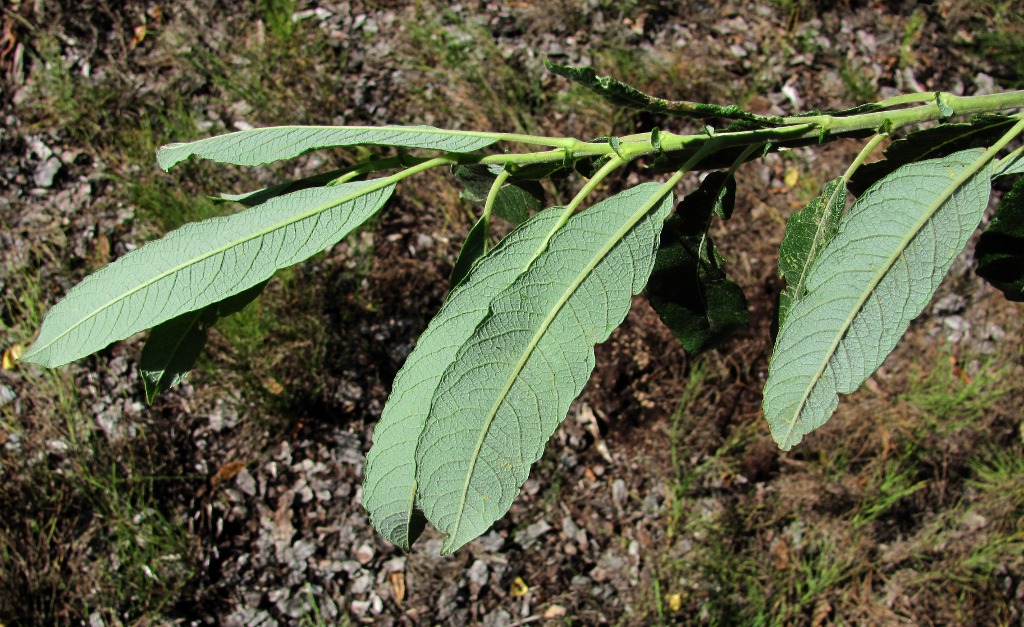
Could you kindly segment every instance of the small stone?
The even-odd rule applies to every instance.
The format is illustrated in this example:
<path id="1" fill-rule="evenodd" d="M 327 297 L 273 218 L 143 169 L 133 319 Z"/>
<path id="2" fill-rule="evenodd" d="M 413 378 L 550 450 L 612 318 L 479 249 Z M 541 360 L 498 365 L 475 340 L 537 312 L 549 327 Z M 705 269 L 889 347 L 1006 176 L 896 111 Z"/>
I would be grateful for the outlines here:
<path id="1" fill-rule="evenodd" d="M 509 612 L 503 609 L 499 608 L 484 616 L 482 623 L 484 627 L 505 627 L 513 623 L 512 616 Z"/>
<path id="2" fill-rule="evenodd" d="M 505 539 L 502 535 L 495 531 L 492 531 L 476 540 L 487 552 L 493 553 L 501 550 L 505 543 Z"/>
<path id="3" fill-rule="evenodd" d="M 474 561 L 467 574 L 470 581 L 477 589 L 481 588 L 487 583 L 488 577 L 488 563 L 481 559 L 478 559 Z"/>
<path id="4" fill-rule="evenodd" d="M 255 480 L 247 468 L 243 468 L 235 478 L 235 486 L 241 491 L 251 497 L 255 496 L 257 489 Z"/>
<path id="5" fill-rule="evenodd" d="M 294 557 L 296 561 L 304 562 L 316 553 L 316 544 L 309 540 L 298 540 L 293 546 Z"/>
<path id="6" fill-rule="evenodd" d="M 956 294 L 949 294 L 936 300 L 932 307 L 932 315 L 940 316 L 945 315 L 955 314 L 963 312 L 966 307 L 966 300 L 963 296 Z"/>
<path id="7" fill-rule="evenodd" d="M 615 479 L 612 484 L 612 498 L 616 505 L 620 508 L 624 507 L 628 498 L 628 490 L 623 479 Z"/>
<path id="8" fill-rule="evenodd" d="M 350 612 L 357 617 L 363 617 L 368 613 L 371 603 L 367 601 L 358 600 L 360 601 L 353 601 L 350 605 Z"/>
<path id="9" fill-rule="evenodd" d="M 382 571 L 386 573 L 400 572 L 404 572 L 406 564 L 406 557 L 395 557 L 384 563 Z"/>
<path id="10" fill-rule="evenodd" d="M 974 78 L 974 82 L 976 86 L 975 95 L 986 95 L 994 93 L 996 90 L 996 86 L 995 81 L 992 76 L 984 73 L 978 73 Z"/>
<path id="11" fill-rule="evenodd" d="M 47 188 L 51 187 L 57 174 L 63 165 L 59 158 L 52 156 L 37 167 L 33 175 L 33 180 L 36 186 L 42 188 Z"/>
<path id="12" fill-rule="evenodd" d="M 5 450 L 12 452 L 17 452 L 21 450 L 20 435 L 11 431 L 8 436 L 7 440 L 4 445 Z"/>
<path id="13" fill-rule="evenodd" d="M 361 544 L 356 550 L 354 555 L 359 563 L 364 566 L 372 560 L 375 554 L 374 549 L 368 544 Z"/>
<path id="14" fill-rule="evenodd" d="M 526 530 L 527 535 L 532 538 L 538 538 L 552 529 L 551 525 L 545 520 L 541 520 L 536 523 L 529 525 Z"/>
<path id="15" fill-rule="evenodd" d="M 351 583 L 348 589 L 348 592 L 354 595 L 364 594 L 371 590 L 373 586 L 373 577 L 368 573 L 364 572 L 354 579 Z"/>
<path id="16" fill-rule="evenodd" d="M 0 385 L 0 407 L 6 406 L 12 402 L 16 399 L 16 393 L 10 388 L 6 386 Z"/>
<path id="17" fill-rule="evenodd" d="M 574 539 L 579 531 L 579 528 L 574 521 L 571 516 L 565 516 L 562 520 L 562 534 L 564 538 L 570 539 Z"/>

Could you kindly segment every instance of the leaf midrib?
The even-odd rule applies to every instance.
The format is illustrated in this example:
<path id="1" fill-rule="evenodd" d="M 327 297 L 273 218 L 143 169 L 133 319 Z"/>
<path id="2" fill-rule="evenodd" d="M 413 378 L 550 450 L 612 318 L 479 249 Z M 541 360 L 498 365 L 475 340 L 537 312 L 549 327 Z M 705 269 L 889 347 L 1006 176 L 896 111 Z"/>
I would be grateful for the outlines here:
<path id="1" fill-rule="evenodd" d="M 155 276 L 149 280 L 111 299 L 84 316 L 50 341 L 31 352 L 38 353 L 46 350 L 75 330 L 107 309 L 141 291 L 151 286 L 157 282 L 182 270 L 247 242 L 254 240 L 338 206 L 392 185 L 391 177 L 377 179 L 385 183 L 372 183 L 363 187 L 355 193 L 343 197 L 339 199 L 318 205 L 312 209 L 259 231 L 247 237 L 233 241 L 169 269 Z"/>
<path id="2" fill-rule="evenodd" d="M 881 281 L 886 277 L 898 258 L 902 255 L 924 227 L 944 204 L 989 162 L 983 154 L 958 176 L 929 207 L 908 232 L 899 245 L 889 257 L 860 296 L 834 337 L 825 356 L 804 392 L 792 417 L 788 422 L 788 428 L 781 442 L 789 444 L 794 430 L 814 389 L 821 383 L 821 379 L 833 356 L 858 315 Z"/>
<path id="3" fill-rule="evenodd" d="M 558 314 L 582 283 L 598 265 L 633 227 L 655 207 L 666 194 L 660 187 L 655 194 L 629 218 L 596 253 L 564 291 L 536 331 L 522 353 L 486 417 L 472 454 L 461 494 L 454 527 L 446 537 L 446 541 L 456 537 L 463 521 L 465 509 L 471 482 L 484 443 L 490 427 L 513 386 L 530 358 Z"/>

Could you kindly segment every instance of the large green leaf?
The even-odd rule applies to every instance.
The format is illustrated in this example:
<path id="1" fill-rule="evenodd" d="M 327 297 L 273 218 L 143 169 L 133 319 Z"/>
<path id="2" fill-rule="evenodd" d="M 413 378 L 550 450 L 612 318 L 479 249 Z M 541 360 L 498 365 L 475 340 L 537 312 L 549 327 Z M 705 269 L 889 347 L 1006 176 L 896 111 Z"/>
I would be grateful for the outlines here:
<path id="1" fill-rule="evenodd" d="M 297 263 L 331 246 L 379 210 L 390 196 L 395 186 L 378 180 L 296 191 L 240 213 L 189 224 L 129 253 L 83 280 L 46 314 L 39 336 L 22 358 L 53 368 L 97 351 L 114 342 L 178 316 L 222 300 L 268 279 L 277 270 Z"/>
<path id="2" fill-rule="evenodd" d="M 311 151 L 325 148 L 360 145 L 375 145 L 430 149 L 448 152 L 471 152 L 493 144 L 501 138 L 501 134 L 445 130 L 427 126 L 337 127 L 303 126 L 282 126 L 241 131 L 190 142 L 169 144 L 160 148 L 157 153 L 158 165 L 166 170 L 192 156 L 219 162 L 250 166 L 266 164 L 274 161 L 293 158 Z"/>
<path id="3" fill-rule="evenodd" d="M 672 203 L 660 185 L 652 183 L 629 189 L 575 216 L 554 234 L 546 248 L 520 277 L 490 303 L 489 314 L 460 349 L 440 380 L 416 452 L 417 502 L 429 521 L 446 535 L 442 551 L 448 554 L 479 535 L 507 511 L 545 445 L 595 367 L 594 345 L 605 340 L 627 315 L 633 295 L 643 288 L 651 272 L 662 222 Z"/>
<path id="4" fill-rule="evenodd" d="M 159 393 L 178 384 L 183 380 L 198 358 L 207 341 L 208 331 L 220 318 L 239 312 L 261 294 L 268 282 L 264 281 L 246 290 L 217 303 L 181 315 L 160 324 L 153 328 L 141 353 L 138 367 L 145 386 L 147 401 L 151 404 Z"/>
<path id="5" fill-rule="evenodd" d="M 827 183 L 821 194 L 802 210 L 792 214 L 787 221 L 785 234 L 779 249 L 779 275 L 786 280 L 786 287 L 779 296 L 777 324 L 782 327 L 793 303 L 801 299 L 806 292 L 807 275 L 813 261 L 838 230 L 839 222 L 846 204 L 846 186 L 841 176 Z"/>
<path id="6" fill-rule="evenodd" d="M 977 274 L 1002 291 L 1008 300 L 1024 301 L 1024 178 L 1020 178 L 1014 184 L 1010 191 L 1005 194 L 989 226 L 980 237 L 974 255 L 978 261 Z"/>
<path id="7" fill-rule="evenodd" d="M 724 215 L 732 206 L 723 207 L 723 201 L 731 196 L 728 192 L 732 178 L 724 173 L 715 172 L 706 177 L 699 188 L 684 198 L 673 216 L 666 221 L 661 237 L 655 265 L 646 289 L 649 302 L 689 354 L 696 355 L 721 343 L 737 329 L 747 325 L 749 318 L 747 303 L 741 288 L 727 278 L 722 268 L 722 263 L 713 242 L 707 232 L 713 213 Z"/>
<path id="8" fill-rule="evenodd" d="M 795 445 L 804 435 L 825 423 L 838 405 L 838 393 L 852 393 L 882 364 L 910 323 L 927 304 L 948 269 L 980 221 L 990 197 L 989 171 L 970 176 L 982 150 L 968 150 L 944 157 L 903 166 L 871 188 L 856 202 L 841 222 L 839 231 L 813 262 L 805 282 L 806 294 L 793 305 L 779 332 L 764 392 L 763 408 L 775 441 L 785 450 Z"/>
<path id="9" fill-rule="evenodd" d="M 391 394 L 373 434 L 373 445 L 367 456 L 362 501 L 379 533 L 391 542 L 407 550 L 423 528 L 423 518 L 416 508 L 415 450 L 430 407 L 430 401 L 445 370 L 451 364 L 460 348 L 487 314 L 490 301 L 510 285 L 526 268 L 540 250 L 563 211 L 559 206 L 537 214 L 507 236 L 486 256 L 473 266 L 467 278 L 455 288 L 423 334 L 394 381 Z"/>

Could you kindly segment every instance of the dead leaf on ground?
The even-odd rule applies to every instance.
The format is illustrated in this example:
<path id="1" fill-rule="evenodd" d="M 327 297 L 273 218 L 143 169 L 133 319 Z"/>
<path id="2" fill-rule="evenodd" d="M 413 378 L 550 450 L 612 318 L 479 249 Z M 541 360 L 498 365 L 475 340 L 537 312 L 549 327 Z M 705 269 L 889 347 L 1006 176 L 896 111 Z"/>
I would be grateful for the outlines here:
<path id="1" fill-rule="evenodd" d="M 405 576 L 403 572 L 393 572 L 389 574 L 389 579 L 392 590 L 393 597 L 397 604 L 401 605 L 405 597 L 406 591 Z"/>

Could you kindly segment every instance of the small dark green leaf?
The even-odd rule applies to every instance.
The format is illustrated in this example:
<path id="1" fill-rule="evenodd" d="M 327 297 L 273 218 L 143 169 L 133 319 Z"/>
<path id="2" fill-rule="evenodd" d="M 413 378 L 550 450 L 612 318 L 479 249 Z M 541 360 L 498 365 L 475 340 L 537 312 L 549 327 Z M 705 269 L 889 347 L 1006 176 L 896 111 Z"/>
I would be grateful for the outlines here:
<path id="1" fill-rule="evenodd" d="M 570 174 L 572 169 L 571 164 L 567 165 L 563 162 L 542 162 L 514 167 L 512 171 L 512 176 L 510 180 L 515 182 L 538 181 L 549 178 L 556 179 L 565 178 Z"/>
<path id="2" fill-rule="evenodd" d="M 181 315 L 158 325 L 152 330 L 140 356 L 139 369 L 145 386 L 147 402 L 152 403 L 159 393 L 180 383 L 197 360 L 207 340 L 209 328 L 220 318 L 239 312 L 262 292 L 268 282 L 264 282 L 217 303 Z"/>
<path id="3" fill-rule="evenodd" d="M 1024 301 L 1024 178 L 1020 178 L 1014 184 L 1010 191 L 1005 194 L 989 226 L 982 234 L 977 245 L 975 255 L 978 262 L 977 274 L 1004 293 L 1007 299 L 1014 301 Z"/>
<path id="4" fill-rule="evenodd" d="M 947 124 L 909 133 L 906 138 L 893 142 L 884 152 L 886 159 L 861 166 L 855 173 L 848 184 L 849 191 L 858 197 L 877 181 L 890 174 L 903 165 L 923 160 L 944 157 L 959 151 L 974 148 L 986 148 L 1000 138 L 1017 120 L 997 115 L 976 116 L 970 123 Z"/>
<path id="5" fill-rule="evenodd" d="M 1024 155 L 1018 155 L 1015 157 L 1009 157 L 1003 160 L 997 169 L 993 174 L 993 178 L 1016 175 L 1020 174 L 1024 174 Z"/>
<path id="6" fill-rule="evenodd" d="M 598 76 L 595 70 L 589 67 L 574 67 L 555 63 L 545 58 L 545 66 L 552 72 L 585 87 L 616 106 L 662 114 L 702 119 L 718 118 L 751 120 L 759 123 L 762 127 L 778 125 L 782 122 L 781 118 L 760 116 L 743 110 L 734 105 L 722 106 L 686 101 L 672 101 L 653 97 L 631 86 L 607 76 Z"/>
<path id="7" fill-rule="evenodd" d="M 450 279 L 450 284 L 452 288 L 460 284 L 467 275 L 475 262 L 486 253 L 487 242 L 489 235 L 489 220 L 487 216 L 482 216 L 468 233 L 455 264 Z"/>
<path id="8" fill-rule="evenodd" d="M 876 103 L 866 103 L 868 104 L 859 105 L 855 107 L 845 109 L 823 110 L 817 109 L 804 112 L 798 114 L 793 117 L 811 117 L 823 115 L 840 116 L 848 116 L 868 113 L 880 110 L 880 106 Z"/>
<path id="9" fill-rule="evenodd" d="M 802 297 L 806 291 L 805 279 L 812 262 L 837 232 L 841 216 L 846 204 L 846 188 L 841 177 L 827 183 L 820 196 L 814 199 L 806 208 L 793 214 L 788 220 L 779 253 L 779 274 L 787 283 L 785 290 L 780 294 L 777 314 L 778 326 L 782 325 L 792 305 Z"/>
<path id="10" fill-rule="evenodd" d="M 160 392 L 178 385 L 185 377 L 201 353 L 207 340 L 207 332 L 209 327 L 216 318 L 215 314 L 211 317 L 209 309 L 216 306 L 212 305 L 203 309 L 186 313 L 160 324 L 151 331 L 140 357 L 139 370 L 145 386 L 147 402 L 152 403 Z"/>
<path id="11" fill-rule="evenodd" d="M 707 187 L 709 194 L 709 198 L 713 203 L 713 210 L 722 220 L 727 220 L 731 217 L 735 203 L 736 182 L 733 176 L 725 172 L 716 171 L 708 174 L 702 183 L 702 188 Z"/>
<path id="12" fill-rule="evenodd" d="M 683 199 L 673 216 L 666 221 L 653 272 L 646 288 L 648 298 L 652 306 L 689 354 L 696 354 L 717 346 L 737 329 L 747 325 L 749 320 L 746 300 L 740 287 L 726 278 L 721 266 L 721 260 L 707 231 L 712 214 L 722 203 L 724 173 L 711 173 L 697 190 Z"/>
<path id="13" fill-rule="evenodd" d="M 532 213 L 543 209 L 544 195 L 543 188 L 534 180 L 518 180 L 513 176 L 499 191 L 492 210 L 495 214 L 515 225 L 522 224 Z M 459 166 L 454 169 L 455 178 L 466 187 L 460 195 L 465 199 L 478 203 L 484 203 L 497 176 L 501 171 L 501 166 L 474 165 Z"/>
<path id="14" fill-rule="evenodd" d="M 253 207 L 285 194 L 314 187 L 321 187 L 326 185 L 348 170 L 333 170 L 300 179 L 289 181 L 250 192 L 239 194 L 222 194 L 217 197 L 212 197 L 213 202 L 236 202 L 248 207 Z"/>
<path id="15" fill-rule="evenodd" d="M 947 96 L 941 92 L 936 92 L 935 96 L 936 102 L 942 116 L 949 118 L 954 115 L 955 111 L 952 106 L 949 105 Z"/>

